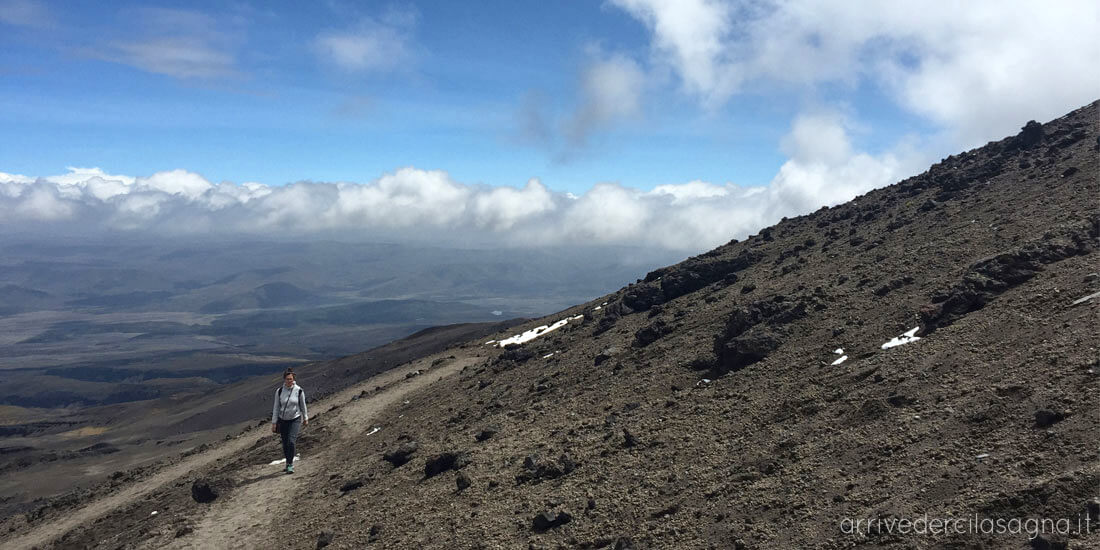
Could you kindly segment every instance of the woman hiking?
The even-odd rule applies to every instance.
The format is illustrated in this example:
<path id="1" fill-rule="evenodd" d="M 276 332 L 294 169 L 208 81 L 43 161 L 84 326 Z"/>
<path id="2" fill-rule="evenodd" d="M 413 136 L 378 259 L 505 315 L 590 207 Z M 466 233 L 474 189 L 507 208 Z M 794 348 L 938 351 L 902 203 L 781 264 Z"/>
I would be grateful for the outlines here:
<path id="1" fill-rule="evenodd" d="M 295 383 L 295 375 L 292 369 L 287 368 L 283 375 L 283 384 L 276 392 L 272 415 L 272 432 L 280 434 L 284 454 L 286 461 L 285 473 L 293 474 L 293 462 L 295 454 L 295 443 L 301 427 L 308 424 L 308 412 L 306 406 L 306 398 L 303 389 Z"/>

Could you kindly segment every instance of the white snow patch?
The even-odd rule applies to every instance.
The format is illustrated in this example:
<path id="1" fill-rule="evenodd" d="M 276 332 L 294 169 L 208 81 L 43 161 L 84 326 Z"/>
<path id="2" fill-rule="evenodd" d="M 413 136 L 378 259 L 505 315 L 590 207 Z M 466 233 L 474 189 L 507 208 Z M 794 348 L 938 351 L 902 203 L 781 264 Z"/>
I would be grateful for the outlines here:
<path id="1" fill-rule="evenodd" d="M 282 458 L 284 459 L 277 460 L 270 463 L 268 464 L 271 465 L 276 465 L 281 464 L 286 462 L 286 458 Z M 300 455 L 295 455 L 294 459 L 295 461 L 296 462 L 300 460 Z"/>
<path id="2" fill-rule="evenodd" d="M 554 352 L 550 352 L 552 353 L 547 354 L 542 357 L 543 359 L 547 359 L 551 357 L 556 353 Z"/>
<path id="3" fill-rule="evenodd" d="M 593 310 L 593 311 L 597 311 L 602 309 L 602 306 L 596 306 Z"/>
<path id="4" fill-rule="evenodd" d="M 490 313 L 493 315 L 496 316 L 500 316 L 504 313 L 500 310 L 494 310 Z"/>
<path id="5" fill-rule="evenodd" d="M 559 329 L 569 323 L 569 321 L 582 319 L 584 315 L 577 315 L 575 316 L 562 319 L 548 326 L 544 325 L 539 326 L 524 332 L 502 340 L 496 344 L 500 347 L 504 347 L 510 344 L 522 344 L 542 336 L 548 333 Z"/>
<path id="6" fill-rule="evenodd" d="M 371 431 L 366 434 L 368 436 L 378 432 L 382 428 L 375 426 Z"/>
<path id="7" fill-rule="evenodd" d="M 843 363 L 848 359 L 848 355 L 844 355 L 834 361 L 830 364 L 832 366 L 839 365 Z"/>
<path id="8" fill-rule="evenodd" d="M 843 348 L 838 348 L 832 353 L 839 355 L 843 355 L 844 353 L 844 352 Z"/>
<path id="9" fill-rule="evenodd" d="M 489 345 L 493 344 L 497 342 L 496 340 L 491 340 L 486 342 L 485 341 L 485 345 Z"/>
<path id="10" fill-rule="evenodd" d="M 154 516 L 158 514 L 158 511 L 155 511 L 155 510 L 151 512 L 150 516 Z"/>
<path id="11" fill-rule="evenodd" d="M 886 349 L 914 342 L 920 340 L 920 337 L 915 336 L 915 334 L 919 329 L 919 327 L 915 327 L 902 335 L 894 338 L 887 342 L 882 344 L 881 348 Z"/>
<path id="12" fill-rule="evenodd" d="M 1092 294 L 1085 296 L 1076 300 L 1071 303 L 1071 306 L 1075 306 L 1088 301 L 1092 300 L 1093 298 L 1100 297 L 1100 291 Z"/>
<path id="13" fill-rule="evenodd" d="M 983 453 L 976 456 L 976 459 L 980 459 L 979 460 L 987 458 L 990 456 L 988 453 Z"/>

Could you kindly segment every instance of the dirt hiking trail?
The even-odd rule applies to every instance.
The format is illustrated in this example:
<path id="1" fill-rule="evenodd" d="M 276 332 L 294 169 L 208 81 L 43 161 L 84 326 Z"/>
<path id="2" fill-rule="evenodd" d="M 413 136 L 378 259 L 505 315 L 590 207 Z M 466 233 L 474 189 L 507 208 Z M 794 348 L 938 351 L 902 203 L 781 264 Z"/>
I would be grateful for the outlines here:
<path id="1" fill-rule="evenodd" d="M 283 474 L 281 467 L 263 463 L 235 472 L 235 488 L 226 498 L 218 500 L 198 519 L 194 534 L 174 543 L 170 548 L 191 549 L 219 547 L 252 548 L 260 546 L 266 538 L 259 532 L 267 532 L 267 518 L 284 517 L 279 511 L 288 508 L 299 487 L 329 470 L 325 464 L 324 450 L 313 456 L 307 456 L 295 465 L 295 475 Z M 432 355 L 395 368 L 327 397 L 324 401 L 311 406 L 311 418 L 325 414 L 337 406 L 336 418 L 328 420 L 337 428 L 326 432 L 326 446 L 333 444 L 332 438 L 342 439 L 368 432 L 367 423 L 387 407 L 400 402 L 406 395 L 456 373 L 481 359 L 473 356 L 458 356 L 434 368 L 429 366 L 440 356 Z M 43 546 L 78 526 L 92 522 L 136 501 L 158 488 L 172 484 L 181 478 L 218 460 L 232 456 L 268 438 L 277 437 L 264 427 L 243 434 L 166 467 L 150 477 L 125 487 L 118 492 L 86 503 L 62 519 L 41 525 L 28 533 L 4 543 L 4 548 L 27 549 Z M 380 387 L 380 391 L 352 402 L 352 397 Z M 108 547 L 111 541 L 103 540 L 98 543 Z M 306 435 L 310 428 L 305 426 L 301 432 Z"/>

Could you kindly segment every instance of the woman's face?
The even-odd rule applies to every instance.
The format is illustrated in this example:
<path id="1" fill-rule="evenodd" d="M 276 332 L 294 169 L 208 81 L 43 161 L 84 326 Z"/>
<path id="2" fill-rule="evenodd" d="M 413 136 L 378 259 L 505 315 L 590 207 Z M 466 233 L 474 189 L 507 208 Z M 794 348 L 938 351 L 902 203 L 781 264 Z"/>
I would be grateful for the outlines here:
<path id="1" fill-rule="evenodd" d="M 285 387 L 289 388 L 293 386 L 295 381 L 295 378 L 293 374 L 287 374 L 284 378 L 284 383 Z"/>

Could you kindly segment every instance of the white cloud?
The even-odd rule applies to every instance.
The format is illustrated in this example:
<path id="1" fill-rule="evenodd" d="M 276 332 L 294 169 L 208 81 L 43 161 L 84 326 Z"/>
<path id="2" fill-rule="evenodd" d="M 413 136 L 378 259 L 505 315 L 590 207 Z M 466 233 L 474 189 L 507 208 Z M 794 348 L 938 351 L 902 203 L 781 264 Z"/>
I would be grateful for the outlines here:
<path id="1" fill-rule="evenodd" d="M 641 111 L 641 97 L 645 82 L 644 74 L 636 62 L 622 55 L 613 55 L 606 58 L 593 61 L 582 73 L 580 91 L 580 104 L 568 123 L 566 133 L 572 145 L 578 147 L 583 146 L 592 131 L 605 128 L 614 123 L 639 116 Z"/>
<path id="2" fill-rule="evenodd" d="M 697 180 L 682 184 L 668 184 L 656 186 L 651 193 L 653 195 L 666 195 L 672 197 L 672 203 L 676 204 L 710 198 L 726 196 L 730 194 L 730 189 L 726 186 L 720 186 L 707 182 Z"/>
<path id="3" fill-rule="evenodd" d="M 28 221 L 40 223 L 45 231 L 74 226 L 83 233 L 129 231 L 166 235 L 195 234 L 305 237 L 318 234 L 367 239 L 428 240 L 442 244 L 475 242 L 505 246 L 627 244 L 698 252 L 751 233 L 782 218 L 840 203 L 909 174 L 927 161 L 903 149 L 872 155 L 852 151 L 845 117 L 827 111 L 798 117 L 782 144 L 790 158 L 768 186 L 750 187 L 701 181 L 661 185 L 648 192 L 615 183 L 598 183 L 581 196 L 553 192 L 535 178 L 521 188 L 469 185 L 456 181 L 444 171 L 405 167 L 366 183 L 299 182 L 283 186 L 222 183 L 214 185 L 198 174 L 179 169 L 136 178 L 110 174 L 98 168 L 73 168 L 65 175 L 36 178 L 0 173 L 0 230 L 25 228 Z"/>
<path id="4" fill-rule="evenodd" d="M 625 123 L 640 120 L 643 115 L 643 95 L 648 84 L 646 74 L 635 60 L 621 54 L 606 54 L 597 46 L 589 46 L 587 50 L 587 60 L 579 73 L 575 99 L 558 102 L 550 95 L 533 91 L 526 94 L 515 116 L 517 140 L 523 144 L 545 147 L 551 150 L 558 161 L 570 160 L 593 144 L 593 137 Z"/>
<path id="5" fill-rule="evenodd" d="M 142 7 L 123 10 L 123 16 L 136 32 L 116 37 L 95 47 L 89 52 L 92 56 L 108 61 L 132 66 L 145 71 L 187 80 L 205 80 L 234 76 L 238 73 L 237 56 L 244 34 L 236 18 L 217 16 L 193 10 Z"/>
<path id="6" fill-rule="evenodd" d="M 180 195 L 191 199 L 195 199 L 203 195 L 213 187 L 210 183 L 201 176 L 181 169 L 177 169 L 172 171 L 156 173 L 147 178 L 138 178 L 134 181 L 137 186 L 163 192 L 170 195 Z"/>
<path id="7" fill-rule="evenodd" d="M 412 25 L 412 20 L 395 22 L 388 24 L 366 19 L 354 28 L 339 30 L 330 29 L 319 33 L 313 43 L 314 51 L 321 59 L 349 72 L 383 71 L 402 68 L 412 59 L 408 26 Z"/>
<path id="8" fill-rule="evenodd" d="M 655 57 L 661 62 L 672 67 L 679 75 L 686 91 L 699 97 L 704 104 L 711 105 L 725 101 L 734 90 L 737 83 L 737 74 L 728 64 L 728 37 L 732 27 L 731 7 L 721 1 L 709 0 L 611 0 L 647 25 L 653 33 L 653 48 Z"/>
<path id="9" fill-rule="evenodd" d="M 611 0 L 650 29 L 654 65 L 668 67 L 679 76 L 685 90 L 709 107 L 725 101 L 751 83 L 784 83 L 797 86 L 835 84 L 853 86 L 862 81 L 884 89 L 897 104 L 950 130 L 961 146 L 971 146 L 1012 133 L 1023 119 L 1047 120 L 1095 99 L 1100 83 L 1095 61 L 1100 55 L 1100 4 L 1087 0 L 1046 3 L 1023 0 L 980 0 L 927 6 L 917 9 L 905 3 L 838 0 L 735 4 L 718 0 Z"/>
<path id="10" fill-rule="evenodd" d="M 531 179 L 524 188 L 518 190 L 508 187 L 498 187 L 477 195 L 472 203 L 477 227 L 500 231 L 508 230 L 526 219 L 535 218 L 556 208 L 553 194 L 537 179 Z"/>
<path id="11" fill-rule="evenodd" d="M 197 43 L 190 39 L 173 37 L 137 42 L 122 42 L 112 44 L 113 52 L 107 56 L 110 60 L 129 65 L 151 72 L 186 79 L 205 79 L 231 75 L 234 71 L 235 57 L 208 44 Z"/>

